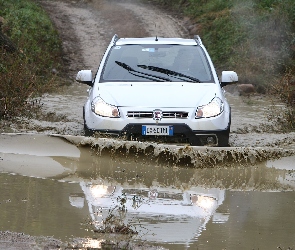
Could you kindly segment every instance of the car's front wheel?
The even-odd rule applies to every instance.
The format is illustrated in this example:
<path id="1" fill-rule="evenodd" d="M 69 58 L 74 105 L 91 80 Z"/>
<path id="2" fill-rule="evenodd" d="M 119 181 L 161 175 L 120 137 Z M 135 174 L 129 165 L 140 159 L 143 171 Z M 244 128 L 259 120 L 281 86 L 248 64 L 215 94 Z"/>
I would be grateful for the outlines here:
<path id="1" fill-rule="evenodd" d="M 89 129 L 88 128 L 86 124 L 85 123 L 84 121 L 84 135 L 88 137 L 93 136 L 94 133 L 93 130 Z"/>
<path id="2" fill-rule="evenodd" d="M 229 124 L 227 130 L 222 133 L 218 135 L 218 146 L 221 147 L 228 147 L 230 146 L 229 143 L 230 125 L 231 127 L 231 113 L 230 111 L 229 120 Z M 231 112 L 231 107 L 230 110 Z"/>
<path id="3" fill-rule="evenodd" d="M 229 136 L 230 130 L 227 130 L 226 132 L 219 135 L 218 136 L 218 146 L 221 147 L 229 147 Z"/>
<path id="4" fill-rule="evenodd" d="M 83 114 L 84 128 L 84 135 L 88 137 L 93 136 L 94 133 L 93 130 L 89 129 L 86 124 L 85 115 L 85 111 L 83 106 Z"/>

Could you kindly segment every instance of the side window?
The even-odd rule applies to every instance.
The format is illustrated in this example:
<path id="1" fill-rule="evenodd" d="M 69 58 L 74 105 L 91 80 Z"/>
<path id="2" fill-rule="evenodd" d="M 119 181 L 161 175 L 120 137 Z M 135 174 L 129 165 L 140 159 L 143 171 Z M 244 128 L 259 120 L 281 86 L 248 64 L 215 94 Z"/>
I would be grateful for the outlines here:
<path id="1" fill-rule="evenodd" d="M 121 55 L 123 51 L 122 46 L 114 46 L 110 51 L 110 52 L 106 60 L 102 75 L 102 80 L 119 80 L 118 76 L 116 74 L 119 72 L 117 71 L 122 71 L 125 69 L 123 69 L 116 64 L 116 61 L 120 61 Z"/>

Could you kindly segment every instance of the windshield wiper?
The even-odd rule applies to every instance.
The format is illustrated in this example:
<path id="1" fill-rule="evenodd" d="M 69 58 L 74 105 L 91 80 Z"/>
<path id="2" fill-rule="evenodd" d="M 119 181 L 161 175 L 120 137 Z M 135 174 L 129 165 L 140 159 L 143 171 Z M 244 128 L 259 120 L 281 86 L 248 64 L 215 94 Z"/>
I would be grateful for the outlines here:
<path id="1" fill-rule="evenodd" d="M 119 61 L 115 61 L 116 64 L 125 69 L 131 74 L 140 77 L 145 78 L 154 81 L 156 77 L 156 81 L 167 81 L 171 82 L 171 79 L 164 77 L 160 77 L 155 75 L 149 74 L 142 72 L 138 71 L 134 69 L 128 65 L 124 63 Z"/>
<path id="2" fill-rule="evenodd" d="M 136 65 L 141 68 L 146 69 L 153 71 L 159 72 L 178 79 L 183 80 L 181 77 L 187 78 L 188 79 L 192 82 L 202 83 L 201 82 L 198 78 L 197 78 L 183 74 L 178 72 L 163 68 L 159 67 L 143 65 Z M 179 77 L 177 77 L 178 75 Z"/>

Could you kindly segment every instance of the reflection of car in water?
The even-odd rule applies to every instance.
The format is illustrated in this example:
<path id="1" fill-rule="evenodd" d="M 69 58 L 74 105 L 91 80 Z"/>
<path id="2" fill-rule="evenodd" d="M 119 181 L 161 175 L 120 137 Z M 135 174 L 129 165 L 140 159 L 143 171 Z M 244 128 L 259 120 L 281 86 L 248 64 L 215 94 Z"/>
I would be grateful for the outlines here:
<path id="1" fill-rule="evenodd" d="M 219 216 L 215 211 L 219 205 L 221 205 L 224 199 L 224 191 L 216 188 L 208 189 L 197 187 L 184 191 L 173 188 L 150 188 L 132 187 L 124 188 L 120 186 L 97 185 L 91 183 L 81 182 L 80 185 L 85 195 L 86 200 L 88 204 L 90 214 L 95 226 L 98 228 L 102 225 L 103 219 L 107 217 L 109 211 L 117 206 L 123 206 L 127 212 L 125 217 L 126 223 L 133 225 L 139 233 L 143 235 L 143 239 L 153 242 L 172 242 L 187 243 L 191 240 L 199 236 L 206 224 L 212 216 L 221 222 L 227 218 L 223 215 Z M 124 198 L 124 204 L 120 203 Z"/>

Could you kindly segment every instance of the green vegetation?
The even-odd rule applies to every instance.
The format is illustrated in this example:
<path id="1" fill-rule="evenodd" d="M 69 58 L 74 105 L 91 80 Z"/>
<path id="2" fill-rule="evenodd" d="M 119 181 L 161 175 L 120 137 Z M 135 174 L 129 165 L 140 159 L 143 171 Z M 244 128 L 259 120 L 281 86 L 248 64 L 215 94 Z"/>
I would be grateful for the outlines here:
<path id="1" fill-rule="evenodd" d="M 61 43 L 58 34 L 44 10 L 34 0 L 0 0 L 0 91 L 0 120 L 4 118 L 7 119 L 19 115 L 23 115 L 30 114 L 36 106 L 34 99 L 37 95 L 52 88 L 53 80 L 52 70 L 60 68 L 61 62 Z"/>
<path id="2" fill-rule="evenodd" d="M 280 118 L 281 124 L 289 124 L 289 128 L 294 129 L 295 99 L 295 6 L 295 0 L 289 0 L 181 0 L 152 0 L 155 4 L 159 4 L 169 9 L 178 13 L 180 12 L 190 18 L 190 33 L 196 33 L 201 36 L 203 42 L 207 48 L 218 71 L 230 69 L 234 70 L 239 74 L 239 83 L 252 83 L 259 93 L 273 93 L 287 104 L 287 108 L 284 115 Z"/>
<path id="3" fill-rule="evenodd" d="M 250 82 L 256 86 L 258 90 L 265 91 L 269 83 L 280 74 L 284 74 L 287 69 L 295 68 L 295 2 L 291 0 L 230 0 L 226 1 L 220 0 L 152 0 L 155 2 L 169 7 L 173 10 L 181 10 L 182 13 L 190 18 L 198 33 L 201 37 L 209 52 L 217 68 L 221 70 L 225 68 L 234 68 L 239 74 L 241 82 L 246 83 Z"/>

